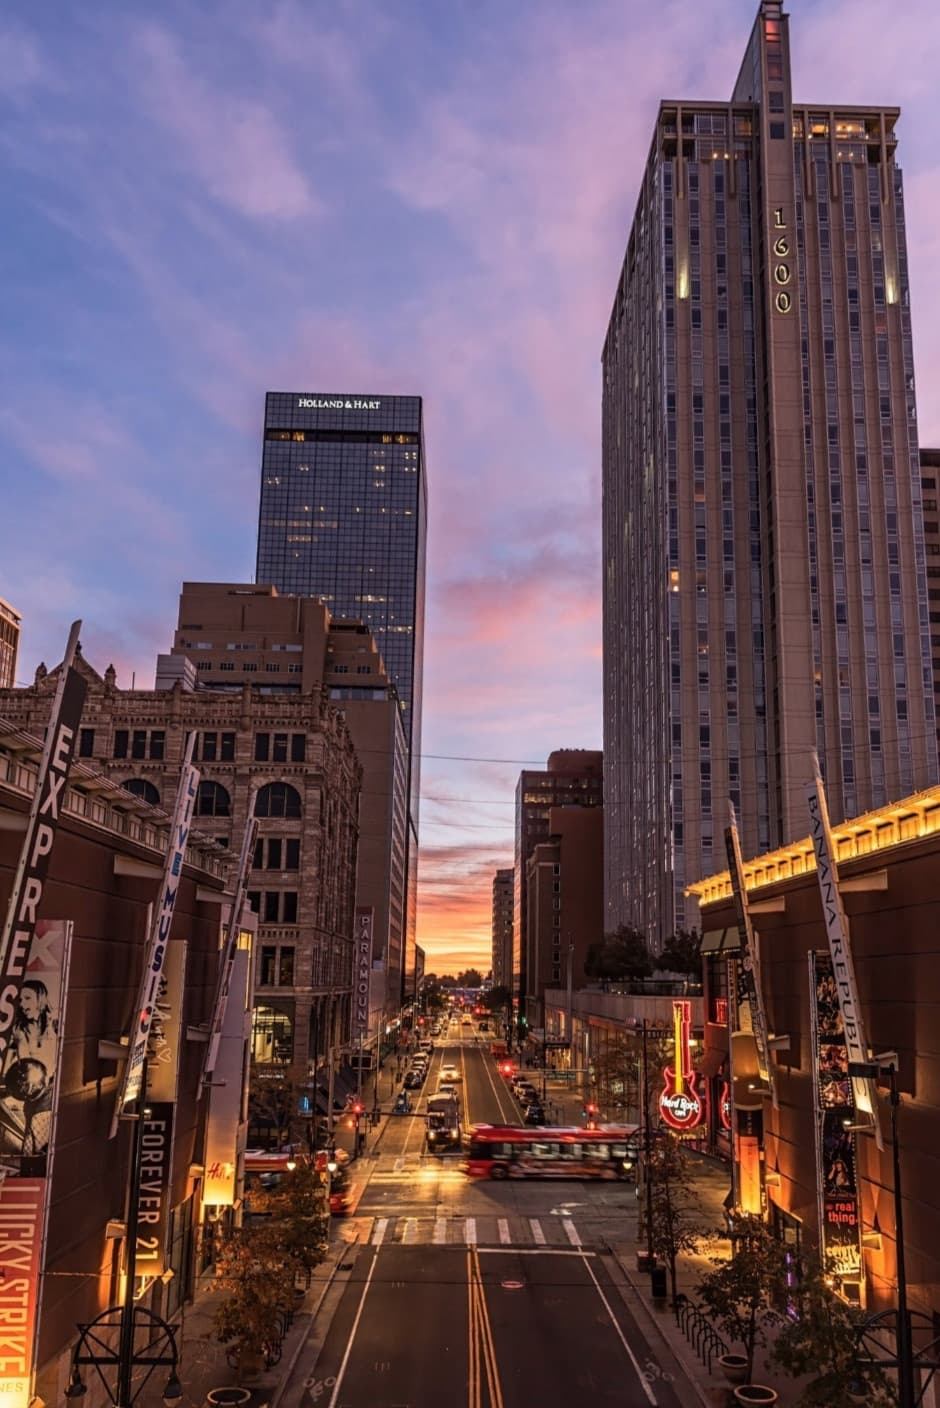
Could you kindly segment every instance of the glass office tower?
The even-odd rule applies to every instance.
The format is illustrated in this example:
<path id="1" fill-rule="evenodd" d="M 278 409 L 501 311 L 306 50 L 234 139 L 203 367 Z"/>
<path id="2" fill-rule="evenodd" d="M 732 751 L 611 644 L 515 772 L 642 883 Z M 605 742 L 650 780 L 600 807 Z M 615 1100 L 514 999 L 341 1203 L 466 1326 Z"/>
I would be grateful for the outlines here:
<path id="1" fill-rule="evenodd" d="M 266 397 L 256 581 L 274 585 L 281 594 L 321 597 L 334 618 L 346 616 L 364 621 L 371 629 L 401 703 L 410 757 L 407 970 L 413 972 L 415 946 L 417 841 L 424 627 L 427 507 L 422 397 L 269 392 Z M 356 676 L 349 676 L 349 698 L 356 698 Z"/>
<path id="2" fill-rule="evenodd" d="M 743 848 L 750 857 L 808 834 L 805 786 L 819 753 L 834 823 L 935 783 L 938 775 L 924 528 L 917 432 L 903 183 L 896 157 L 898 109 L 797 103 L 791 93 L 788 21 L 779 0 L 763 0 L 730 101 L 664 101 L 660 107 L 603 352 L 605 895 L 608 927 L 635 924 L 658 945 L 676 925 L 695 921 L 684 887 L 727 864 L 722 843 L 729 798 L 738 810 Z"/>

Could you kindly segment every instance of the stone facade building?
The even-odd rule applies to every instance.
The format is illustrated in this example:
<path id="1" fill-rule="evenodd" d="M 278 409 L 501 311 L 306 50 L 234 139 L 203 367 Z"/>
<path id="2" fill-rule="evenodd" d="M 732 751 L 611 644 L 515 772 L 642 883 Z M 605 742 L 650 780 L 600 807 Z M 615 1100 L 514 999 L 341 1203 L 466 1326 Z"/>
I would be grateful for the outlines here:
<path id="1" fill-rule="evenodd" d="M 79 655 L 77 665 L 89 682 L 78 748 L 79 757 L 147 803 L 172 810 L 187 734 L 197 732 L 196 756 L 201 772 L 195 824 L 223 850 L 239 851 L 254 788 L 260 833 L 249 884 L 250 900 L 259 917 L 252 1052 L 254 1062 L 305 1065 L 348 1038 L 353 962 L 352 947 L 361 770 L 346 720 L 319 682 L 305 694 L 270 694 L 243 684 L 232 692 L 205 690 L 121 690 L 110 666 L 102 677 Z M 0 715 L 40 738 L 51 708 L 57 675 L 40 666 L 33 687 L 0 692 Z"/>

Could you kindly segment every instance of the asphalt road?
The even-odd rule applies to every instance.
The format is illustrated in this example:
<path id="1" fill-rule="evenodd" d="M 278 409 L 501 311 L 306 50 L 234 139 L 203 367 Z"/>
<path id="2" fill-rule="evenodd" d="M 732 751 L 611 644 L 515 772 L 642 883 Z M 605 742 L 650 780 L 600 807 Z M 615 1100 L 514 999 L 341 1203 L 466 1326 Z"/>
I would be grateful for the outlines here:
<path id="1" fill-rule="evenodd" d="M 532 1408 L 579 1408 L 588 1401 L 634 1408 L 674 1408 L 695 1401 L 672 1380 L 676 1366 L 659 1358 L 629 1310 L 630 1297 L 609 1245 L 631 1240 L 635 1206 L 632 1184 L 571 1181 L 469 1181 L 457 1168 L 459 1153 L 441 1158 L 426 1154 L 422 1114 L 427 1094 L 435 1091 L 439 1066 L 448 1060 L 460 1066 L 463 1123 L 520 1123 L 518 1108 L 489 1055 L 488 1043 L 441 1038 L 415 1117 L 390 1119 L 356 1212 L 344 1227 L 353 1268 L 341 1290 L 311 1378 L 284 1393 L 284 1408 L 317 1403 L 319 1408 Z"/>

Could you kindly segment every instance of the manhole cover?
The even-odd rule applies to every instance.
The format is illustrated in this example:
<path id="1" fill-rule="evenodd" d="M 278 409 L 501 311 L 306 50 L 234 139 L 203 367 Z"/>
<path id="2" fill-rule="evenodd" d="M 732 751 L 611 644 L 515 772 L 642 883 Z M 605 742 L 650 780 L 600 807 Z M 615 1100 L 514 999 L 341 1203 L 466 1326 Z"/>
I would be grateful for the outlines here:
<path id="1" fill-rule="evenodd" d="M 239 1408 L 251 1399 L 251 1391 L 245 1388 L 236 1386 L 214 1388 L 208 1392 L 206 1397 L 209 1404 L 227 1408 Z"/>
<path id="2" fill-rule="evenodd" d="M 524 1289 L 524 1283 L 516 1280 L 506 1280 L 501 1282 L 501 1288 L 511 1290 Z"/>

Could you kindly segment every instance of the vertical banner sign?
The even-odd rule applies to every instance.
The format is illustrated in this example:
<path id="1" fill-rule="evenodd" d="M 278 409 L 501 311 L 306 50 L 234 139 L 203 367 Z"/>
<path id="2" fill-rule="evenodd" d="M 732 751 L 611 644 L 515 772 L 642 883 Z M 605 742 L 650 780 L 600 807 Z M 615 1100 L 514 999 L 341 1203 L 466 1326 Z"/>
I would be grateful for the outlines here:
<path id="1" fill-rule="evenodd" d="M 841 1278 L 856 1279 L 862 1276 L 859 1205 L 856 1166 L 856 1135 L 844 1126 L 853 1123 L 855 1104 L 852 1081 L 848 1074 L 849 1056 L 834 966 L 828 953 L 811 951 L 808 955 L 812 1037 L 813 1041 L 817 1179 L 817 1194 L 821 1253 L 825 1265 Z"/>
<path id="2" fill-rule="evenodd" d="M 111 1137 L 116 1134 L 119 1118 L 140 1095 L 143 1065 L 147 1052 L 161 981 L 178 889 L 188 841 L 199 783 L 199 771 L 191 763 L 196 733 L 191 733 L 187 743 L 172 822 L 160 894 L 154 909 L 152 922 L 145 953 L 144 966 L 133 1018 L 129 1054 L 111 1128 Z"/>
<path id="3" fill-rule="evenodd" d="M 38 1324 L 44 1241 L 53 1150 L 63 1012 L 72 930 L 71 922 L 39 920 L 35 927 L 29 962 L 19 990 L 6 1055 L 7 1062 L 0 1101 L 0 1299 L 0 1405 L 4 1408 L 26 1408 L 31 1399 L 35 1337 Z"/>
<path id="4" fill-rule="evenodd" d="M 219 957 L 219 967 L 211 1011 L 209 1037 L 197 1098 L 201 1096 L 206 1084 L 214 1072 L 231 982 L 232 967 L 236 950 L 242 915 L 258 829 L 258 822 L 254 815 L 256 792 L 254 788 L 249 796 L 248 815 L 235 880 L 232 905 Z"/>
<path id="5" fill-rule="evenodd" d="M 167 1242 L 172 1194 L 172 1162 L 174 1123 L 182 1032 L 182 1008 L 187 946 L 184 941 L 172 941 L 168 946 L 151 1025 L 148 1056 L 147 1107 L 150 1111 L 142 1132 L 141 1175 L 138 1203 L 137 1275 L 160 1276 L 167 1268 Z"/>
<path id="6" fill-rule="evenodd" d="M 369 1002 L 373 939 L 374 910 L 370 907 L 357 907 L 355 917 L 354 963 L 353 986 L 353 1011 L 352 1032 L 355 1037 L 363 1040 L 367 1033 L 369 1018 Z"/>
<path id="7" fill-rule="evenodd" d="M 698 1074 L 692 1070 L 690 1041 L 691 1031 L 691 1001 L 677 999 L 673 1004 L 674 1038 L 674 1055 L 673 1066 L 664 1069 L 664 1087 L 659 1097 L 659 1109 L 662 1120 L 674 1130 L 681 1133 L 692 1129 L 702 1123 L 705 1111 L 704 1097 L 697 1090 Z"/>
<path id="8" fill-rule="evenodd" d="M 725 838 L 731 884 L 739 933 L 739 950 L 736 961 L 736 978 L 739 1003 L 746 1002 L 750 1018 L 750 1028 L 756 1044 L 758 1067 L 761 1079 L 768 1083 L 774 1106 L 777 1102 L 774 1072 L 768 1056 L 767 1027 L 757 961 L 757 949 L 748 908 L 740 846 L 733 806 L 730 806 L 731 823 L 725 832 Z"/>
<path id="9" fill-rule="evenodd" d="M 238 1163 L 243 1153 L 246 1133 L 244 1084 L 248 1065 L 245 1052 L 250 1030 L 249 991 L 251 949 L 239 947 L 233 957 L 229 1000 L 225 1009 L 215 1071 L 216 1078 L 209 1087 L 209 1102 L 206 1128 L 204 1204 L 232 1207 L 238 1195 Z"/>
<path id="10" fill-rule="evenodd" d="M 72 625 L 65 661 L 61 667 L 31 808 L 0 945 L 0 1070 L 6 1066 L 21 987 L 30 957 L 37 920 L 75 748 L 86 689 L 85 680 L 72 667 L 80 622 Z"/>
<path id="11" fill-rule="evenodd" d="M 824 786 L 819 769 L 818 759 L 814 754 L 814 780 L 806 789 L 814 851 L 824 919 L 843 1025 L 845 1043 L 850 1062 L 869 1062 L 869 1053 L 859 1000 L 847 922 L 838 883 L 838 875 Z M 872 1118 L 877 1147 L 883 1151 L 884 1143 L 877 1114 L 877 1105 L 873 1081 L 853 1078 L 855 1107 Z"/>

